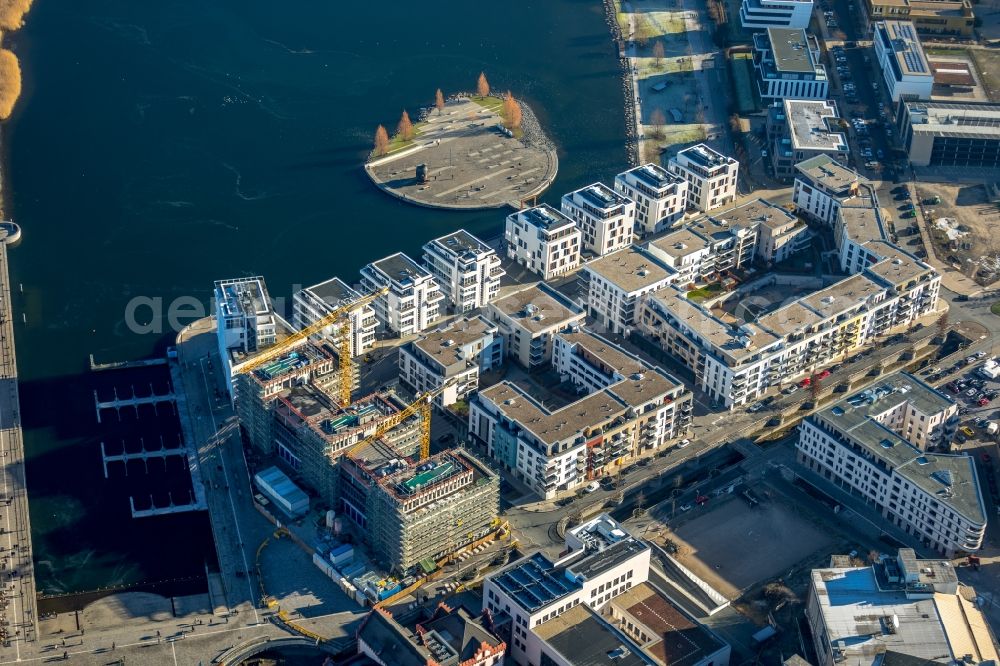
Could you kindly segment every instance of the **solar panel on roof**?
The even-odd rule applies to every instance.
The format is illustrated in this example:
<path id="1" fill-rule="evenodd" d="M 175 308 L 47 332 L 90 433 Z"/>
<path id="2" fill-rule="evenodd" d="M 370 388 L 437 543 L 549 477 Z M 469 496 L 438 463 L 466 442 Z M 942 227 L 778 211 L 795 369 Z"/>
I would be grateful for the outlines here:
<path id="1" fill-rule="evenodd" d="M 926 73 L 922 58 L 920 58 L 919 54 L 913 51 L 906 51 L 904 54 L 904 60 L 909 70 L 915 73 Z"/>

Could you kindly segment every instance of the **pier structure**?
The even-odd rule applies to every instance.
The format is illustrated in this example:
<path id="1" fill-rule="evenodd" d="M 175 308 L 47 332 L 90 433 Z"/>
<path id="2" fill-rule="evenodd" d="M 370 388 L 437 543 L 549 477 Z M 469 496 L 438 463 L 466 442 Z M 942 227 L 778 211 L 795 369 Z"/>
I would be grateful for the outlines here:
<path id="1" fill-rule="evenodd" d="M 106 454 L 105 443 L 101 441 L 101 451 L 105 479 L 109 478 L 108 467 L 108 462 L 121 462 L 126 464 L 126 476 L 128 476 L 127 463 L 132 460 L 141 460 L 145 462 L 152 458 L 164 458 L 175 456 L 187 458 L 187 452 L 183 445 L 183 441 L 179 435 L 180 446 L 168 448 L 160 437 L 160 449 L 146 449 L 142 438 L 140 438 L 141 451 L 131 453 L 124 451 L 120 454 Z M 148 473 L 148 464 L 146 468 Z"/>
<path id="2" fill-rule="evenodd" d="M 167 394 L 157 395 L 153 389 L 152 384 L 150 384 L 150 395 L 140 397 L 136 396 L 134 387 L 132 387 L 132 398 L 119 398 L 117 392 L 117 388 L 114 389 L 115 398 L 107 401 L 101 401 L 96 390 L 94 391 L 95 407 L 98 423 L 101 423 L 101 411 L 108 409 L 115 409 L 116 412 L 125 407 L 134 407 L 138 415 L 138 407 L 142 405 L 156 405 L 166 402 L 172 403 L 177 399 L 171 388 Z"/>

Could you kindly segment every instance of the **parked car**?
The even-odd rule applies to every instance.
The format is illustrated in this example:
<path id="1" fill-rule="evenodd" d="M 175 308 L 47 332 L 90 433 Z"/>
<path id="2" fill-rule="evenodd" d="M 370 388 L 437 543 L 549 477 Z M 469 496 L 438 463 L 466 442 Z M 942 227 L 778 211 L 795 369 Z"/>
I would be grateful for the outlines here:
<path id="1" fill-rule="evenodd" d="M 596 481 L 591 481 L 585 488 L 585 492 L 590 493 L 594 492 L 600 489 L 601 484 Z"/>
<path id="2" fill-rule="evenodd" d="M 682 440 L 677 444 L 677 448 L 681 449 L 685 448 L 691 444 L 691 440 L 686 438 Z"/>
<path id="3" fill-rule="evenodd" d="M 971 438 L 975 436 L 975 432 L 971 428 L 967 426 L 962 426 L 959 430 L 964 436 Z"/>

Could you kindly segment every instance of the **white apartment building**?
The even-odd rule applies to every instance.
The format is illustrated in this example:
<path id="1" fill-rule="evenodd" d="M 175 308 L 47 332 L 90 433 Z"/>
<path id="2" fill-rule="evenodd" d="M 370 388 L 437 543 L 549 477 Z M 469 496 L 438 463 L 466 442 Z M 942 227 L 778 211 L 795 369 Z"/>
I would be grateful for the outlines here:
<path id="1" fill-rule="evenodd" d="M 903 548 L 894 556 L 882 555 L 869 566 L 852 566 L 833 557 L 830 567 L 812 570 L 805 616 L 809 623 L 819 666 L 879 666 L 885 664 L 950 664 L 987 665 L 996 663 L 999 657 L 988 621 L 974 600 L 975 591 L 959 583 L 954 566 L 947 560 L 918 559 L 913 549 Z"/>
<path id="2" fill-rule="evenodd" d="M 616 191 L 635 201 L 636 207 L 636 232 L 642 235 L 658 234 L 670 228 L 682 219 L 687 208 L 688 184 L 686 180 L 668 171 L 659 165 L 650 163 L 631 169 L 617 175 L 614 186 Z"/>
<path id="3" fill-rule="evenodd" d="M 531 369 L 548 363 L 551 358 L 553 337 L 557 332 L 573 326 L 581 326 L 586 316 L 584 311 L 545 283 L 538 283 L 491 302 L 483 315 L 497 326 L 504 339 L 504 355 L 525 368 Z"/>
<path id="4" fill-rule="evenodd" d="M 373 304 L 378 322 L 389 331 L 401 337 L 423 331 L 433 325 L 440 318 L 440 306 L 444 298 L 437 283 L 431 273 L 403 253 L 397 253 L 367 265 L 360 271 L 362 288 L 369 293 L 388 286 L 389 292 L 375 300 Z"/>
<path id="5" fill-rule="evenodd" d="M 871 195 L 867 180 L 854 171 L 826 154 L 822 154 L 795 164 L 795 177 L 793 189 L 793 201 L 797 208 L 798 213 L 829 226 L 833 227 L 836 221 L 839 209 L 843 205 L 871 206 L 876 204 Z"/>
<path id="6" fill-rule="evenodd" d="M 535 631 L 543 624 L 581 605 L 600 610 L 618 595 L 649 579 L 650 547 L 627 533 L 619 523 L 605 513 L 566 533 L 567 554 L 554 562 L 540 552 L 521 559 L 486 577 L 483 584 L 484 607 L 497 617 L 505 614 L 511 618 L 512 632 L 507 655 L 516 665 L 542 664 L 542 653 L 546 640 Z"/>
<path id="7" fill-rule="evenodd" d="M 701 284 L 711 281 L 717 276 L 712 240 L 687 227 L 669 233 L 659 238 L 649 241 L 646 246 L 648 252 L 674 271 L 676 275 L 673 283 L 683 286 Z"/>
<path id="8" fill-rule="evenodd" d="M 724 156 L 705 144 L 699 144 L 681 151 L 669 160 L 668 167 L 670 172 L 682 177 L 688 182 L 688 207 L 704 212 L 724 205 L 734 200 L 737 193 L 737 181 L 739 165 L 735 159 Z"/>
<path id="9" fill-rule="evenodd" d="M 453 310 L 459 313 L 485 307 L 499 292 L 500 280 L 504 274 L 500 260 L 495 251 L 483 241 L 461 229 L 425 244 L 423 257 L 424 265 L 434 277 Z"/>
<path id="10" fill-rule="evenodd" d="M 711 310 L 687 298 L 685 292 L 671 285 L 642 298 L 636 328 L 649 338 L 656 341 L 693 372 L 697 386 L 729 408 L 760 398 L 768 388 L 799 380 L 840 359 L 895 329 L 902 329 L 935 310 L 940 288 L 940 276 L 929 266 L 886 242 L 877 246 L 881 259 L 861 272 L 758 317 L 755 322 L 735 326 L 718 318 Z M 732 297 L 746 299 L 747 292 Z"/>
<path id="11" fill-rule="evenodd" d="M 841 269 L 851 274 L 858 273 L 882 259 L 883 246 L 892 244 L 879 243 L 877 246 L 871 245 L 874 241 L 885 241 L 888 237 L 880 209 L 876 207 L 862 206 L 841 206 L 838 210 L 834 228 L 834 238 L 838 253 Z"/>
<path id="12" fill-rule="evenodd" d="M 793 29 L 769 27 L 765 33 L 754 33 L 754 65 L 757 72 L 757 84 L 761 99 L 811 99 L 822 100 L 828 98 L 829 82 L 825 68 L 820 61 L 820 52 L 818 40 L 803 29 Z"/>
<path id="13" fill-rule="evenodd" d="M 505 244 L 508 258 L 516 261 L 546 280 L 571 272 L 580 266 L 582 233 L 573 221 L 548 205 L 544 204 L 510 214 L 506 219 L 505 232 Z"/>
<path id="14" fill-rule="evenodd" d="M 875 23 L 873 39 L 877 60 L 882 70 L 884 82 L 893 102 L 897 102 L 901 99 L 910 100 L 930 100 L 933 87 L 933 73 L 928 62 L 914 25 L 911 21 L 880 21 Z"/>
<path id="15" fill-rule="evenodd" d="M 742 0 L 740 11 L 741 26 L 745 29 L 783 28 L 804 29 L 808 27 L 813 8 L 813 0 Z"/>
<path id="16" fill-rule="evenodd" d="M 837 160 L 846 161 L 849 151 L 847 136 L 841 127 L 836 103 L 831 100 L 808 100 L 786 99 L 772 105 L 768 110 L 766 126 L 767 138 L 772 150 L 770 160 L 775 177 L 784 179 L 796 176 L 795 165 L 818 155 L 827 155 Z"/>
<path id="17" fill-rule="evenodd" d="M 408 342 L 399 349 L 398 364 L 400 381 L 416 394 L 436 389 L 447 383 L 447 388 L 434 400 L 439 406 L 447 406 L 464 399 L 478 387 L 480 373 L 499 367 L 503 360 L 503 339 L 496 326 L 481 316 L 457 320 L 445 327 L 422 336 L 419 340 Z"/>
<path id="18" fill-rule="evenodd" d="M 672 282 L 678 274 L 668 267 L 649 251 L 635 246 L 630 247 L 590 261 L 584 265 L 583 272 L 587 279 L 587 304 L 588 314 L 613 333 L 624 334 L 634 325 L 637 303 L 642 295 L 661 288 Z"/>
<path id="19" fill-rule="evenodd" d="M 800 463 L 848 493 L 864 501 L 891 523 L 923 545 L 950 558 L 964 551 L 976 551 L 981 547 L 987 521 L 985 508 L 973 459 L 968 454 L 952 455 L 929 452 L 928 447 L 945 444 L 956 424 L 957 406 L 949 399 L 912 375 L 898 373 L 885 378 L 876 386 L 849 396 L 807 418 L 800 427 L 796 456 Z"/>
<path id="20" fill-rule="evenodd" d="M 339 278 L 335 277 L 326 281 L 301 290 L 293 295 L 293 327 L 300 330 L 319 321 L 339 308 L 357 300 L 362 296 Z M 376 337 L 377 320 L 373 308 L 370 304 L 352 311 L 343 319 L 343 323 L 336 323 L 325 327 L 322 336 L 331 342 L 335 349 L 339 349 L 341 331 L 345 322 L 351 342 L 351 353 L 353 357 L 359 356 L 373 347 Z"/>
<path id="21" fill-rule="evenodd" d="M 566 406 L 551 411 L 536 401 L 514 384 L 506 381 L 482 390 L 470 400 L 469 432 L 486 444 L 489 456 L 544 498 L 553 498 L 557 492 L 575 489 L 604 474 L 612 472 L 628 460 L 652 451 L 662 450 L 687 432 L 690 426 L 691 395 L 681 383 L 661 370 L 648 365 L 602 338 L 588 332 L 562 332 L 555 337 L 552 354 L 552 366 L 564 380 L 573 382 L 585 396 Z"/>
<path id="22" fill-rule="evenodd" d="M 598 182 L 564 195 L 561 201 L 561 211 L 575 223 L 582 233 L 582 248 L 598 256 L 602 256 L 626 247 L 632 243 L 635 226 L 636 205 L 633 200 L 614 191 L 603 184 Z"/>
<path id="23" fill-rule="evenodd" d="M 215 281 L 213 299 L 214 300 L 218 351 L 224 366 L 230 398 L 234 396 L 234 385 L 232 379 L 239 364 L 276 343 L 279 329 L 283 331 L 288 328 L 274 311 L 263 276 Z"/>

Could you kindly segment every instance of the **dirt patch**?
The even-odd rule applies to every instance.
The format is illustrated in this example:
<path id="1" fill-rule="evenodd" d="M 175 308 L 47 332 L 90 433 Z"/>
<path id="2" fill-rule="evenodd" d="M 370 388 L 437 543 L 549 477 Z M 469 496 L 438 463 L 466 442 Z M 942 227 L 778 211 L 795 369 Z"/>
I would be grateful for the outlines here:
<path id="1" fill-rule="evenodd" d="M 753 509 L 737 498 L 731 497 L 695 510 L 706 511 L 703 515 L 679 527 L 672 536 L 678 547 L 677 560 L 729 599 L 737 599 L 742 591 L 758 583 L 781 575 L 803 559 L 821 549 L 829 550 L 834 541 L 829 535 L 778 501 L 766 501 Z"/>
<path id="2" fill-rule="evenodd" d="M 933 250 L 940 262 L 973 278 L 980 284 L 988 284 L 1000 278 L 1000 207 L 989 202 L 986 187 L 981 184 L 920 183 L 916 184 L 915 204 L 923 207 L 925 223 L 933 244 Z M 900 219 L 903 212 L 898 210 L 893 214 L 900 221 L 895 224 L 897 229 L 909 220 Z M 951 230 L 939 228 L 937 221 L 946 219 Z M 940 198 L 940 203 L 931 203 L 936 197 Z M 902 202 L 894 202 L 898 207 Z"/>

